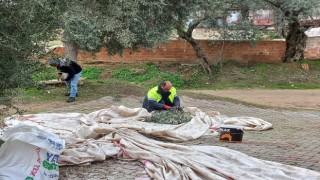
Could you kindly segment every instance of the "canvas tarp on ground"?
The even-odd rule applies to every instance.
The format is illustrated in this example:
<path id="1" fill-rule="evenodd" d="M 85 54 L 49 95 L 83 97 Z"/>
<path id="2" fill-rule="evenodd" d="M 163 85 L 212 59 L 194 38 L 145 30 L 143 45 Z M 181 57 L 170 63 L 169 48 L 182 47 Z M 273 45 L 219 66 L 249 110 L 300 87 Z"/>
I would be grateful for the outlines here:
<path id="1" fill-rule="evenodd" d="M 215 146 L 184 146 L 153 140 L 140 134 L 147 134 L 150 136 L 160 137 L 172 141 L 185 141 L 195 139 L 205 135 L 213 135 L 218 133 L 209 129 L 215 129 L 221 125 L 228 124 L 245 126 L 245 130 L 266 130 L 272 128 L 272 124 L 258 118 L 250 117 L 229 117 L 221 116 L 218 112 L 210 116 L 203 112 L 197 108 L 185 108 L 186 111 L 193 115 L 192 120 L 188 123 L 177 125 L 168 125 L 143 122 L 152 115 L 142 108 L 129 108 L 122 106 L 112 106 L 111 108 L 99 110 L 88 114 L 74 113 L 46 113 L 9 117 L 5 121 L 8 127 L 15 126 L 19 124 L 26 124 L 36 126 L 49 132 L 57 134 L 66 141 L 66 148 L 61 155 L 61 160 L 60 165 L 85 164 L 95 161 L 104 161 L 107 157 L 130 158 L 139 160 L 144 162 L 145 168 L 150 176 L 157 179 L 204 179 L 208 178 L 225 179 L 229 177 L 240 179 L 256 178 L 267 179 L 274 179 L 275 177 L 281 179 L 313 179 L 320 178 L 319 173 L 305 169 L 261 160 L 253 158 L 239 152 L 224 148 Z"/>

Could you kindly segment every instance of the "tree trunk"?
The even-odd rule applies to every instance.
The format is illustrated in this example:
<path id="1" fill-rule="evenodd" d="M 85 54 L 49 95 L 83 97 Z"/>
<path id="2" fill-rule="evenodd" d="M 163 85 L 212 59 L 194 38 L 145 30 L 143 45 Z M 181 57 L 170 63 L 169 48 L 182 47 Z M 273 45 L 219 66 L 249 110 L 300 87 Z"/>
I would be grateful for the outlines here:
<path id="1" fill-rule="evenodd" d="M 307 35 L 306 37 L 306 35 L 300 28 L 299 22 L 294 22 L 289 24 L 289 31 L 286 38 L 286 50 L 285 55 L 284 62 L 288 62 L 290 63 L 299 61 L 304 59 L 304 50 L 306 46 Z"/>
<path id="2" fill-rule="evenodd" d="M 195 22 L 188 28 L 187 32 L 183 31 L 181 27 L 180 29 L 178 26 L 177 30 L 179 37 L 185 40 L 190 43 L 194 50 L 196 54 L 196 55 L 200 60 L 202 66 L 205 72 L 211 75 L 213 74 L 206 56 L 199 45 L 199 44 L 196 40 L 192 38 L 192 32 L 194 29 L 200 22 Z"/>
<path id="3" fill-rule="evenodd" d="M 78 45 L 75 43 L 71 43 L 63 41 L 63 44 L 65 48 L 65 52 L 64 56 L 66 56 L 63 58 L 68 59 L 69 59 L 75 62 L 77 62 L 78 49 L 79 49 Z"/>
<path id="4" fill-rule="evenodd" d="M 199 25 L 201 21 L 199 20 L 196 21 L 189 25 L 187 31 L 184 31 L 183 21 L 179 22 L 179 26 L 176 27 L 179 37 L 185 40 L 191 44 L 195 52 L 197 57 L 199 58 L 204 71 L 210 75 L 214 74 L 213 73 L 211 69 L 209 64 L 208 59 L 204 53 L 196 40 L 192 38 L 192 33 L 195 28 Z"/>
<path id="5" fill-rule="evenodd" d="M 65 37 L 67 35 L 63 34 L 62 37 L 63 40 L 62 41 L 63 44 L 65 49 L 64 57 L 65 59 L 69 59 L 75 62 L 77 62 L 77 58 L 79 46 L 76 43 L 72 42 L 68 42 Z"/>
<path id="6" fill-rule="evenodd" d="M 206 56 L 203 52 L 199 45 L 199 43 L 195 41 L 191 36 L 190 38 L 184 39 L 186 40 L 191 44 L 198 58 L 200 59 L 201 63 L 202 66 L 205 71 L 206 72 L 211 75 L 213 74 Z"/>

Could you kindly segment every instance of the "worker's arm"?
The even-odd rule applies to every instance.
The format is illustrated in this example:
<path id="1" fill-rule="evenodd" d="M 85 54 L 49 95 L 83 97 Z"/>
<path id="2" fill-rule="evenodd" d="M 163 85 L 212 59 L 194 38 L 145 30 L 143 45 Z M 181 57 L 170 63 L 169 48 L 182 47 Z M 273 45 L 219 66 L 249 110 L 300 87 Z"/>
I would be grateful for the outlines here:
<path id="1" fill-rule="evenodd" d="M 75 73 L 74 69 L 71 67 L 67 66 L 64 66 L 60 68 L 64 70 L 62 71 L 68 74 L 67 75 L 66 79 L 64 79 L 64 81 L 68 81 L 72 78 L 74 77 Z"/>
<path id="2" fill-rule="evenodd" d="M 180 107 L 180 98 L 177 96 L 175 96 L 173 101 L 173 105 L 176 106 Z"/>
<path id="3" fill-rule="evenodd" d="M 149 100 L 149 108 L 155 110 L 161 110 L 170 109 L 171 107 L 161 103 L 158 103 L 154 100 Z"/>

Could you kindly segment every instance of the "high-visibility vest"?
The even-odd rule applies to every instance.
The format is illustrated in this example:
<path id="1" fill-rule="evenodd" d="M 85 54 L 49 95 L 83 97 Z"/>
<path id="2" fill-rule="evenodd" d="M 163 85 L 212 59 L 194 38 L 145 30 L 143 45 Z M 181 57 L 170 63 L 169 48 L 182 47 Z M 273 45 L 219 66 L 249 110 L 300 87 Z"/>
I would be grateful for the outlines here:
<path id="1" fill-rule="evenodd" d="M 148 96 L 148 100 L 154 100 L 158 103 L 162 98 L 161 93 L 160 95 L 157 91 L 159 90 L 159 86 L 157 86 L 148 91 L 147 98 Z M 169 98 L 169 100 L 172 104 L 174 99 L 174 98 L 176 95 L 176 90 L 173 86 L 169 91 L 171 93 L 168 98 Z"/>

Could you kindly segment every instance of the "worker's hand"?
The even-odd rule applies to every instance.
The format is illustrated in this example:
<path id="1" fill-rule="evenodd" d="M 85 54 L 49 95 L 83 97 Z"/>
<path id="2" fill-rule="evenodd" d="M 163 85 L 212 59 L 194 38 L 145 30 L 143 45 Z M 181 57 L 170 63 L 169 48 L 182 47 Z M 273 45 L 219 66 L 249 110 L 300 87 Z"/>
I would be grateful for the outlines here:
<path id="1" fill-rule="evenodd" d="M 173 108 L 170 106 L 166 105 L 162 106 L 167 110 Z"/>
<path id="2" fill-rule="evenodd" d="M 58 81 L 62 79 L 61 78 L 62 74 L 58 74 L 57 77 Z"/>
<path id="3" fill-rule="evenodd" d="M 61 78 L 61 81 L 66 81 L 65 78 Z"/>
<path id="4" fill-rule="evenodd" d="M 172 108 L 176 110 L 183 111 L 183 109 L 179 106 L 173 106 Z"/>

